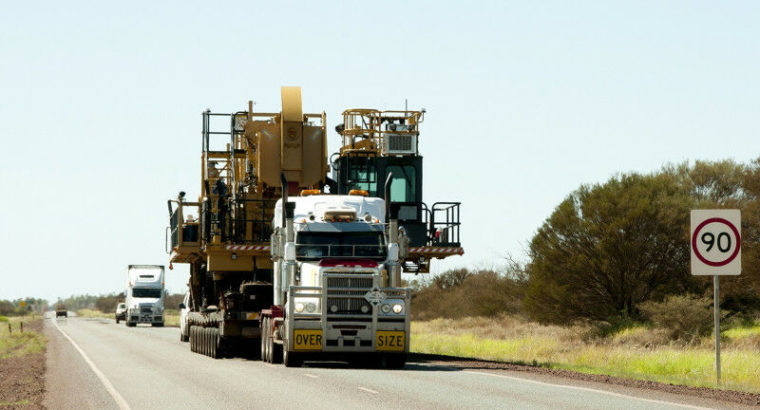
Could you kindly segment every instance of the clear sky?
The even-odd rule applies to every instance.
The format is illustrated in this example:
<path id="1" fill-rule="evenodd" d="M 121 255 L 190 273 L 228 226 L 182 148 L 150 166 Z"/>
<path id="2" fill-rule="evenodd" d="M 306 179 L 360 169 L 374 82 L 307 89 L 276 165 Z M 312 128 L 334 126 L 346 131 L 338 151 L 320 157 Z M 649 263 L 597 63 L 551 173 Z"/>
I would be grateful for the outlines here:
<path id="1" fill-rule="evenodd" d="M 524 260 L 528 241 L 553 208 L 580 184 L 602 182 L 619 172 L 650 172 L 667 163 L 698 159 L 748 161 L 760 157 L 760 5 L 752 1 L 518 2 L 260 2 L 244 1 L 219 7 L 213 2 L 5 1 L 0 14 L 0 253 L 0 299 L 33 296 L 51 299 L 74 294 L 122 291 L 128 263 L 169 264 L 164 249 L 164 231 L 169 219 L 165 201 L 182 189 L 197 198 L 200 182 L 200 112 L 207 108 L 224 113 L 244 109 L 251 98 L 260 111 L 280 111 L 280 85 L 301 85 L 305 112 L 328 112 L 329 152 L 337 150 L 339 139 L 333 130 L 343 109 L 351 107 L 402 108 L 406 97 L 411 108 L 426 107 L 428 114 L 422 128 L 421 149 L 425 159 L 425 201 L 461 201 L 465 255 L 433 264 L 435 273 L 455 267 L 500 267 L 507 253 Z M 166 276 L 170 292 L 184 292 L 188 269 L 178 266 Z"/>

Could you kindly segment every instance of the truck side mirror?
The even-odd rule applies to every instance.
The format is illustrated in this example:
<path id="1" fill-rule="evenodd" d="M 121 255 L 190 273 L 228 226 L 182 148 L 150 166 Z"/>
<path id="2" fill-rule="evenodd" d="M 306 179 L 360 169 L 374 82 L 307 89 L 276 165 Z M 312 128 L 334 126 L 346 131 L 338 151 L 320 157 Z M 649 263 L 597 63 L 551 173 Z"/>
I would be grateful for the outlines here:
<path id="1" fill-rule="evenodd" d="M 185 309 L 186 307 L 184 303 L 180 303 L 179 306 L 180 311 L 181 309 Z"/>

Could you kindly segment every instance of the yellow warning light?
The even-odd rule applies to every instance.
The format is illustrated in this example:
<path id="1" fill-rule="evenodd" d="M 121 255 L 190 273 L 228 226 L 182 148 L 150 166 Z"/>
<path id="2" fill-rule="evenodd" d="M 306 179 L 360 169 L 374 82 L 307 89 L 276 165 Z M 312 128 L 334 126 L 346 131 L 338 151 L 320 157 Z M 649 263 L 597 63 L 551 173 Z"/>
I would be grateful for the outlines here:
<path id="1" fill-rule="evenodd" d="M 305 190 L 301 190 L 300 195 L 301 196 L 317 195 L 321 193 L 319 189 L 303 189 Z"/>
<path id="2" fill-rule="evenodd" d="M 366 190 L 353 189 L 349 191 L 349 195 L 355 195 L 368 197 L 369 195 L 368 191 Z"/>

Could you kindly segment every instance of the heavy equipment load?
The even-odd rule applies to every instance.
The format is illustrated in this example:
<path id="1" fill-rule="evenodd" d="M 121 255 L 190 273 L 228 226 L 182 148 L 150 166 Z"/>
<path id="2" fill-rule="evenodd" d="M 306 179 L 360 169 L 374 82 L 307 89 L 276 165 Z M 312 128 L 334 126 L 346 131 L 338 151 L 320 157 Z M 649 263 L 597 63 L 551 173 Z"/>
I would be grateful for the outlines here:
<path id="1" fill-rule="evenodd" d="M 360 137 L 357 127 L 342 128 L 342 137 L 357 129 L 356 144 L 343 147 L 333 160 L 335 180 L 328 178 L 325 114 L 303 114 L 299 87 L 283 87 L 281 113 L 254 113 L 249 101 L 248 110 L 230 114 L 203 113 L 202 191 L 197 201 L 186 201 L 184 192 L 169 202 L 170 222 L 167 232 L 171 263 L 190 264 L 188 330 L 192 350 L 215 358 L 235 344 L 260 349 L 262 359 L 271 362 L 283 360 L 288 367 L 309 359 L 368 357 L 376 359 L 391 367 L 403 366 L 408 350 L 410 290 L 401 286 L 401 270 L 427 272 L 429 258 L 462 253 L 458 240 L 458 203 L 448 203 L 450 220 L 435 221 L 435 214 L 446 207 L 439 202 L 429 210 L 421 200 L 421 158 L 416 151 L 417 126 L 422 113 L 404 111 L 395 120 L 398 133 L 380 133 L 377 141 Z M 415 153 L 400 153 L 394 144 L 381 148 L 390 135 L 415 135 Z M 391 112 L 379 112 L 374 118 L 382 123 L 390 122 Z M 372 175 L 363 179 L 348 177 L 342 172 Z M 455 249 L 445 252 L 418 249 L 422 247 Z M 354 158 L 366 158 L 363 170 L 359 169 Z M 401 130 L 405 124 L 415 124 L 415 129 Z M 224 130 L 212 125 L 222 121 Z M 374 148 L 377 154 L 366 155 Z"/>
<path id="2" fill-rule="evenodd" d="M 337 184 L 337 193 L 343 194 L 355 189 L 366 190 L 370 195 L 389 200 L 397 207 L 403 240 L 409 247 L 402 247 L 403 270 L 407 273 L 428 273 L 431 259 L 464 254 L 459 237 L 460 222 L 459 217 L 460 202 L 437 202 L 428 207 L 422 198 L 423 173 L 422 158 L 419 152 L 420 125 L 424 120 L 425 111 L 383 111 L 372 109 L 350 109 L 343 112 L 344 122 L 335 128 L 342 138 L 342 146 L 339 152 L 332 156 L 333 178 Z M 384 183 L 391 174 L 393 183 L 389 193 L 385 194 Z"/>

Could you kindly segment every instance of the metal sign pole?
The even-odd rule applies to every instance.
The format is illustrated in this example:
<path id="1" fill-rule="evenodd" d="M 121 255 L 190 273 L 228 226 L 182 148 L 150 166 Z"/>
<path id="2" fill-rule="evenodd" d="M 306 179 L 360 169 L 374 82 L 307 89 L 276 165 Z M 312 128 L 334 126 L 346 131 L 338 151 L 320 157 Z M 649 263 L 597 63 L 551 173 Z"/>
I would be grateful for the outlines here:
<path id="1" fill-rule="evenodd" d="M 719 292 L 719 275 L 714 275 L 714 310 L 715 332 L 716 365 L 716 369 L 717 383 L 720 384 L 721 380 L 721 372 L 720 349 L 720 316 L 719 299 L 720 301 Z"/>

